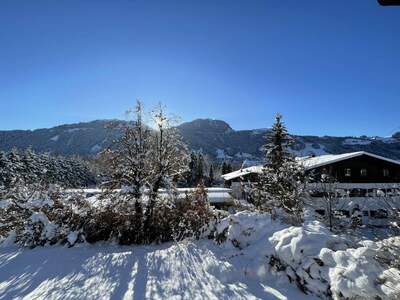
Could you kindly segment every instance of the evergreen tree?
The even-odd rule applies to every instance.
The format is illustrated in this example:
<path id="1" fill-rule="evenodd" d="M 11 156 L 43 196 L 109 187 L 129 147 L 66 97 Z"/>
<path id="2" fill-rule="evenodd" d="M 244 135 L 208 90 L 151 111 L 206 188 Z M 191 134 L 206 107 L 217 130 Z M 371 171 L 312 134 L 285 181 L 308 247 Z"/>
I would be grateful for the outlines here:
<path id="1" fill-rule="evenodd" d="M 6 189 L 10 187 L 12 180 L 10 170 L 11 169 L 10 162 L 7 155 L 4 151 L 1 151 L 0 154 L 0 186 L 4 189 Z"/>
<path id="2" fill-rule="evenodd" d="M 271 130 L 267 132 L 266 138 L 267 142 L 262 148 L 262 149 L 265 154 L 266 161 L 269 167 L 273 168 L 275 170 L 279 169 L 282 165 L 285 162 L 294 158 L 288 150 L 288 149 L 292 142 L 291 138 L 288 134 L 286 127 L 282 120 L 282 114 L 277 114 L 275 118 L 275 122 Z"/>
<path id="3" fill-rule="evenodd" d="M 196 184 L 196 171 L 198 163 L 197 162 L 197 156 L 195 152 L 191 152 L 190 156 L 190 160 L 188 165 L 188 169 L 186 177 L 186 185 L 190 187 Z"/>
<path id="4" fill-rule="evenodd" d="M 71 157 L 67 158 L 61 156 L 55 157 L 48 154 L 38 154 L 29 148 L 23 152 L 15 149 L 7 153 L 0 151 L 0 186 L 7 188 L 17 185 L 34 185 L 57 184 L 66 187 L 81 187 L 93 184 L 94 178 L 86 164 L 78 158 Z"/>
<path id="5" fill-rule="evenodd" d="M 19 151 L 15 148 L 14 147 L 7 155 L 7 160 L 8 162 L 6 171 L 7 171 L 9 175 L 8 177 L 9 177 L 8 181 L 10 185 L 14 185 L 23 184 L 24 182 L 24 177 L 23 172 L 24 168 L 21 157 Z"/>
<path id="6" fill-rule="evenodd" d="M 200 153 L 199 152 L 197 160 L 196 173 L 196 178 L 195 183 L 196 185 L 204 181 L 204 158 L 202 154 Z"/>
<path id="7" fill-rule="evenodd" d="M 221 169 L 221 173 L 223 174 L 227 174 L 233 171 L 232 165 L 229 162 L 223 161 Z"/>
<path id="8" fill-rule="evenodd" d="M 304 169 L 300 164 L 296 162 L 295 157 L 290 153 L 288 148 L 290 144 L 290 137 L 282 120 L 282 116 L 278 114 L 271 130 L 266 136 L 267 142 L 263 147 L 266 162 L 263 168 L 262 172 L 259 176 L 259 180 L 253 190 L 252 197 L 259 208 L 276 213 L 276 209 L 281 209 L 288 214 L 292 222 L 297 223 L 301 220 L 302 214 L 303 204 L 306 192 L 305 186 L 307 181 L 307 177 Z"/>
<path id="9" fill-rule="evenodd" d="M 209 185 L 211 186 L 213 185 L 215 180 L 214 175 L 214 168 L 213 164 L 210 165 L 209 174 Z"/>
<path id="10" fill-rule="evenodd" d="M 224 160 L 221 166 L 221 171 L 222 175 L 226 174 L 226 164 Z"/>
<path id="11" fill-rule="evenodd" d="M 228 162 L 226 167 L 227 169 L 227 173 L 229 173 L 233 172 L 233 168 L 231 163 L 229 162 Z"/>

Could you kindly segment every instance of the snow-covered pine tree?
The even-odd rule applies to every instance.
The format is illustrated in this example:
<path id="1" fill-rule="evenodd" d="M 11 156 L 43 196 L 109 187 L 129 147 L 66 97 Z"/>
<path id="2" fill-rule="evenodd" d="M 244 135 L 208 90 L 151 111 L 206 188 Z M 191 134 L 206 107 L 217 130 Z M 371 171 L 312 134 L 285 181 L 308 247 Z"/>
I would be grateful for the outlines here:
<path id="1" fill-rule="evenodd" d="M 262 145 L 262 149 L 265 154 L 265 158 L 268 166 L 276 170 L 280 168 L 284 162 L 288 161 L 293 160 L 293 155 L 287 150 L 292 143 L 292 139 L 289 135 L 287 131 L 286 127 L 282 120 L 282 115 L 278 113 L 275 117 L 275 122 L 272 127 L 271 130 L 267 131 L 266 138 L 266 144 Z"/>
<path id="2" fill-rule="evenodd" d="M 40 173 L 38 169 L 37 155 L 36 154 L 31 148 L 28 148 L 22 153 L 21 158 L 21 162 L 23 166 L 22 174 L 24 182 L 29 184 L 39 182 L 40 178 Z"/>
<path id="3" fill-rule="evenodd" d="M 10 167 L 10 162 L 5 152 L 4 151 L 0 151 L 0 187 L 4 190 L 8 188 L 11 184 L 12 179 L 11 179 L 9 171 Z"/>
<path id="4" fill-rule="evenodd" d="M 277 209 L 281 209 L 288 214 L 292 221 L 297 222 L 301 220 L 302 216 L 304 198 L 306 193 L 305 187 L 307 179 L 304 168 L 296 161 L 294 156 L 289 151 L 289 146 L 291 142 L 291 138 L 288 133 L 285 125 L 282 121 L 282 116 L 277 113 L 274 125 L 266 136 L 266 143 L 262 148 L 265 154 L 265 164 L 259 177 L 259 180 L 254 189 L 252 197 L 259 208 L 276 213 Z"/>
<path id="5" fill-rule="evenodd" d="M 22 184 L 24 183 L 24 178 L 23 174 L 24 166 L 22 162 L 21 156 L 19 152 L 16 148 L 13 148 L 7 155 L 7 160 L 8 162 L 6 172 L 7 172 L 9 177 L 8 181 L 10 185 L 10 186 Z"/>

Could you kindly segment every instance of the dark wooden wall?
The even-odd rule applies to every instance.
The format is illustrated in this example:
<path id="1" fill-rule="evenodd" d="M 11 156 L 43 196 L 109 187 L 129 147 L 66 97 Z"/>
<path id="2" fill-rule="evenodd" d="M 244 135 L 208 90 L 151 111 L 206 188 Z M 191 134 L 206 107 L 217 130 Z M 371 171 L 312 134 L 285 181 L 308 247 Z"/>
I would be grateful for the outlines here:
<path id="1" fill-rule="evenodd" d="M 385 183 L 400 182 L 400 165 L 382 160 L 367 155 L 363 155 L 358 157 L 352 158 L 317 168 L 313 171 L 316 176 L 316 181 L 322 172 L 326 172 L 334 176 L 339 182 L 348 183 Z M 351 169 L 351 176 L 349 177 L 345 176 L 345 169 Z M 361 176 L 361 169 L 367 169 L 367 176 Z M 385 169 L 389 170 L 389 176 L 385 177 L 383 173 L 384 168 Z"/>

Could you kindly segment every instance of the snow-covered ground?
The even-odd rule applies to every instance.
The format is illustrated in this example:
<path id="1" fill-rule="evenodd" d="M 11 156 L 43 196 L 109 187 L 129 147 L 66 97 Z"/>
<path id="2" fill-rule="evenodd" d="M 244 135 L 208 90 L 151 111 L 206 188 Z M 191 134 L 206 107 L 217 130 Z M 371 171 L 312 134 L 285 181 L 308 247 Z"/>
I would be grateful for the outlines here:
<path id="1" fill-rule="evenodd" d="M 98 243 L 94 245 L 83 244 L 70 248 L 63 246 L 38 247 L 34 249 L 24 249 L 11 245 L 0 247 L 0 299 L 277 299 L 316 299 L 317 295 L 325 299 L 344 299 L 397 299 L 400 294 L 400 270 L 379 261 L 375 257 L 385 254 L 382 258 L 392 260 L 399 256 L 400 237 L 384 240 L 389 244 L 396 245 L 397 251 L 380 252 L 381 242 L 349 240 L 349 236 L 338 236 L 333 234 L 320 222 L 309 220 L 302 226 L 289 226 L 271 218 L 268 214 L 253 212 L 239 212 L 224 219 L 216 226 L 215 240 L 187 241 L 148 246 L 120 246 L 107 243 Z"/>
<path id="2" fill-rule="evenodd" d="M 146 246 L 87 245 L 70 248 L 60 246 L 40 247 L 34 249 L 0 248 L 0 299 L 299 299 L 314 299 L 300 292 L 296 287 L 265 272 L 267 261 L 262 257 L 253 257 L 238 249 L 227 250 L 211 241 L 171 243 L 159 246 Z M 246 275 L 246 266 L 259 265 L 260 274 Z"/>

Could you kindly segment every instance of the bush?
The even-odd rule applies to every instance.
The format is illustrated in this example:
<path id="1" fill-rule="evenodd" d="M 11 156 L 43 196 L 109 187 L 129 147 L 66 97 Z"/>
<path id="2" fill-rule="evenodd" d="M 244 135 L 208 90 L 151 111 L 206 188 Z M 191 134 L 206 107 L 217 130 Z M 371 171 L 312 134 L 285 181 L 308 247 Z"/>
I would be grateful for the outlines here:
<path id="1" fill-rule="evenodd" d="M 115 193 L 111 198 L 102 199 L 100 206 L 94 206 L 80 193 L 64 193 L 58 189 L 51 189 L 39 192 L 27 193 L 33 186 L 27 186 L 3 195 L 0 201 L 0 238 L 5 238 L 10 234 L 15 232 L 17 244 L 29 247 L 58 244 L 65 244 L 69 246 L 82 242 L 94 243 L 100 241 L 113 241 L 122 245 L 160 243 L 187 238 L 194 238 L 199 239 L 207 233 L 208 226 L 215 218 L 214 212 L 209 206 L 205 190 L 202 186 L 194 192 L 186 195 L 182 200 L 176 192 L 163 198 L 159 198 L 153 203 L 144 199 L 131 199 L 122 192 Z"/>

